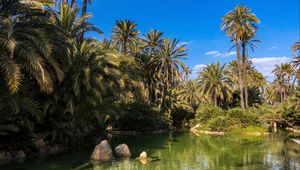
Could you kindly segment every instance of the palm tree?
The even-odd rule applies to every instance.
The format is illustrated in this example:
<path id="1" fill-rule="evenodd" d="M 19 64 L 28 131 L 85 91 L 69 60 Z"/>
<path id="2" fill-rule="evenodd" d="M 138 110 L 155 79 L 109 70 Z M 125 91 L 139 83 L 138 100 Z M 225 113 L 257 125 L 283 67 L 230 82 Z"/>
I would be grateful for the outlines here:
<path id="1" fill-rule="evenodd" d="M 149 30 L 149 32 L 143 34 L 144 38 L 141 39 L 142 43 L 143 43 L 143 47 L 146 51 L 151 56 L 155 55 L 161 46 L 162 44 L 163 38 L 162 40 L 163 32 L 160 31 L 155 29 L 151 29 L 153 30 Z"/>
<path id="2" fill-rule="evenodd" d="M 292 46 L 292 50 L 295 51 L 300 50 L 300 41 L 298 41 Z"/>
<path id="3" fill-rule="evenodd" d="M 124 54 L 127 54 L 128 52 L 128 46 L 132 45 L 135 41 L 139 32 L 136 28 L 137 24 L 129 20 L 122 20 L 124 21 L 117 20 L 114 27 L 113 28 L 113 33 L 111 38 L 112 40 Z"/>
<path id="4" fill-rule="evenodd" d="M 158 55 L 152 59 L 150 64 L 153 75 L 157 76 L 157 82 L 159 85 L 161 93 L 161 98 L 159 106 L 161 108 L 164 103 L 165 98 L 170 89 L 171 86 L 174 85 L 180 81 L 181 79 L 180 69 L 182 69 L 186 67 L 186 65 L 181 61 L 185 55 L 186 57 L 187 55 L 186 51 L 187 53 L 186 45 L 183 45 L 179 44 L 179 40 L 178 39 L 164 38 L 163 40 L 163 44 L 160 49 Z"/>
<path id="5" fill-rule="evenodd" d="M 250 31 L 246 33 L 242 36 L 241 48 L 242 46 L 242 54 L 243 72 L 243 84 L 245 96 L 245 107 L 248 108 L 248 81 L 247 83 L 248 78 L 247 74 L 249 69 L 247 69 L 247 65 L 248 65 L 247 61 L 248 61 L 247 47 L 249 47 L 254 53 L 254 48 L 257 48 L 256 44 L 254 44 L 261 41 L 253 39 L 255 34 L 255 32 Z"/>
<path id="6" fill-rule="evenodd" d="M 178 90 L 178 97 L 179 99 L 187 102 L 192 108 L 196 109 L 196 107 L 199 103 L 203 101 L 202 98 L 201 96 L 200 98 L 200 84 L 195 80 L 190 80 L 182 83 L 184 84 L 178 87 L 181 87 Z"/>
<path id="7" fill-rule="evenodd" d="M 300 86 L 300 41 L 296 42 L 292 47 L 293 52 L 294 51 L 298 51 L 298 55 L 297 53 L 296 55 L 291 63 L 292 63 L 293 67 L 293 68 L 297 69 L 297 73 L 295 78 L 299 79 L 298 80 L 298 86 Z"/>
<path id="8" fill-rule="evenodd" d="M 0 34 L 1 60 L 0 58 L 1 75 L 5 81 L 10 91 L 13 93 L 17 92 L 21 83 L 21 80 L 24 74 L 29 74 L 38 84 L 42 91 L 49 92 L 53 91 L 53 83 L 57 80 L 62 81 L 64 74 L 61 65 L 61 55 L 53 55 L 56 47 L 66 44 L 64 36 L 59 29 L 50 24 L 50 14 L 42 8 L 43 4 L 39 1 L 35 1 L 3 1 L 3 3 L 0 7 L 0 25 L 1 29 Z M 17 17 L 21 15 L 24 17 Z"/>
<path id="9" fill-rule="evenodd" d="M 252 69 L 248 70 L 247 81 L 248 81 L 248 85 L 251 87 L 257 88 L 261 88 L 262 89 L 266 84 L 266 80 L 262 73 L 255 69 L 256 68 L 250 68 Z"/>
<path id="10" fill-rule="evenodd" d="M 148 91 L 148 102 L 153 102 L 155 97 L 155 93 L 154 95 L 156 83 L 154 78 L 155 77 L 151 75 L 152 73 L 151 67 L 150 63 L 153 58 L 157 57 L 159 51 L 162 45 L 163 41 L 162 36 L 164 35 L 161 31 L 154 29 L 151 30 L 149 30 L 149 32 L 143 34 L 143 38 L 141 38 L 142 48 L 142 54 L 144 55 L 140 55 L 140 63 L 143 65 L 144 69 L 144 77 L 145 87 L 147 87 Z"/>
<path id="11" fill-rule="evenodd" d="M 255 14 L 252 13 L 250 9 L 242 5 L 237 5 L 234 9 L 222 17 L 223 21 L 221 25 L 221 27 L 226 33 L 226 34 L 230 36 L 233 41 L 235 41 L 235 45 L 237 54 L 237 59 L 239 79 L 239 85 L 241 100 L 241 107 L 244 108 L 248 105 L 245 104 L 245 88 L 243 87 L 245 83 L 243 81 L 243 59 L 240 53 L 240 44 L 242 40 L 243 36 L 248 35 L 246 36 L 250 36 L 254 34 L 257 28 L 256 27 L 255 23 L 258 23 L 259 21 Z"/>
<path id="12" fill-rule="evenodd" d="M 287 94 L 291 92 L 292 88 L 291 82 L 291 77 L 293 74 L 293 70 L 290 64 L 288 63 L 282 63 L 279 65 L 275 65 L 275 67 L 272 72 L 277 76 L 277 79 L 275 80 L 278 84 L 280 93 L 280 100 L 282 103 L 285 99 Z"/>
<path id="13" fill-rule="evenodd" d="M 93 31 L 97 33 L 102 34 L 103 32 L 91 22 L 86 21 L 87 19 L 92 17 L 92 15 L 90 14 L 86 14 L 80 17 L 78 17 L 79 12 L 79 8 L 75 5 L 73 8 L 69 5 L 63 4 L 62 1 L 59 5 L 59 11 L 54 17 L 56 27 L 57 26 L 63 30 L 67 33 L 69 37 L 74 38 L 79 44 L 81 37 L 82 39 L 82 30 L 85 32 L 89 31 Z M 70 43 L 74 43 L 73 41 Z"/>
<path id="14" fill-rule="evenodd" d="M 53 118 L 49 122 L 52 126 L 53 129 L 52 134 L 52 140 L 56 142 L 56 134 L 58 133 L 63 136 L 68 136 L 69 133 L 81 130 L 83 130 L 82 134 L 76 134 L 79 136 L 84 135 L 86 130 L 90 126 L 85 123 L 89 122 L 91 123 L 97 120 L 99 126 L 102 126 L 106 116 L 110 112 L 103 109 L 103 104 L 120 89 L 119 81 L 120 77 L 117 75 L 120 75 L 117 65 L 109 60 L 111 58 L 110 54 L 106 53 L 99 49 L 100 44 L 97 40 L 84 40 L 83 43 L 76 45 L 73 50 L 71 63 L 64 80 L 57 88 L 54 93 L 52 93 L 44 103 L 45 103 L 44 109 L 47 115 Z M 72 127 L 75 129 L 67 129 Z"/>
<path id="15" fill-rule="evenodd" d="M 264 99 L 268 102 L 267 103 L 272 105 L 277 101 L 278 97 L 277 98 L 278 94 L 278 91 L 280 91 L 278 87 L 280 86 L 275 86 L 278 84 L 271 83 L 273 84 L 269 83 L 268 83 L 265 88 L 265 90 L 263 94 L 264 95 Z"/>
<path id="16" fill-rule="evenodd" d="M 229 79 L 225 73 L 225 65 L 226 64 L 222 65 L 219 63 L 214 63 L 206 66 L 199 74 L 198 78 L 199 82 L 202 86 L 202 93 L 212 99 L 213 102 L 215 106 L 221 105 L 220 101 L 230 101 L 232 98 L 233 89 L 231 80 Z"/>

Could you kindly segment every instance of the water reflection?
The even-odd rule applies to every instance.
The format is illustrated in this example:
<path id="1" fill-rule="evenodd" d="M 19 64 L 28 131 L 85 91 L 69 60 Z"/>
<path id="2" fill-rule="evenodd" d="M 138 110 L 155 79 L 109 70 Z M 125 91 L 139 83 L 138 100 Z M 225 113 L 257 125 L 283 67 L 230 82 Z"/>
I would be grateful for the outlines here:
<path id="1" fill-rule="evenodd" d="M 196 136 L 185 133 L 176 133 L 168 135 L 146 135 L 140 136 L 120 137 L 113 139 L 113 147 L 120 143 L 127 143 L 133 155 L 131 159 L 117 160 L 107 163 L 92 162 L 88 160 L 91 152 L 92 148 L 77 152 L 60 155 L 54 158 L 43 160 L 28 161 L 21 165 L 17 166 L 8 165 L 4 168 L 9 170 L 16 169 L 56 169 L 60 170 L 71 169 L 76 170 L 91 169 L 96 170 L 101 169 L 124 170 L 144 169 L 151 170 L 175 170 L 179 169 L 183 170 L 192 169 L 214 169 L 212 170 L 224 169 L 228 170 L 235 169 L 251 170 L 256 169 L 262 170 L 266 169 L 289 170 L 293 170 L 300 169 L 300 146 L 290 140 L 292 136 L 289 134 L 279 132 L 265 137 L 253 137 L 229 136 L 215 137 L 217 136 Z M 147 152 L 149 157 L 146 164 L 141 163 L 137 158 L 144 149 Z M 48 166 L 52 163 L 58 166 Z"/>

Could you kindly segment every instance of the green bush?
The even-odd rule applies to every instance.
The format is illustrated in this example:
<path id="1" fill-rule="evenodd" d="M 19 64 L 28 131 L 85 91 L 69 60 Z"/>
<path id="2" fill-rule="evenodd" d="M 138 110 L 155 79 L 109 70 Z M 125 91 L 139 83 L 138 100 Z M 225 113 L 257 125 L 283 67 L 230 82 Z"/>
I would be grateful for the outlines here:
<path id="1" fill-rule="evenodd" d="M 224 115 L 224 111 L 221 108 L 213 106 L 200 106 L 196 111 L 195 117 L 194 124 L 199 123 L 206 123 L 211 119 L 215 118 L 219 116 Z"/>
<path id="2" fill-rule="evenodd" d="M 173 110 L 172 109 L 172 114 L 173 126 L 177 128 L 183 128 L 186 122 L 191 118 L 193 114 L 191 110 L 186 109 L 182 108 L 177 108 Z"/>
<path id="3" fill-rule="evenodd" d="M 125 109 L 125 114 L 122 115 L 115 123 L 115 128 L 119 129 L 120 130 L 131 131 L 135 131 L 144 132 L 156 130 L 164 129 L 168 128 L 164 121 L 159 112 L 156 108 L 144 103 L 130 103 L 132 104 L 127 104 L 123 106 Z"/>
<path id="4" fill-rule="evenodd" d="M 231 127 L 238 127 L 243 128 L 249 126 L 259 126 L 263 125 L 261 120 L 262 114 L 260 110 L 255 108 L 251 108 L 246 110 L 239 108 L 234 108 L 227 110 L 222 110 L 221 108 L 210 106 L 201 106 L 196 112 L 195 119 L 194 119 L 190 121 L 191 126 L 193 126 L 197 124 L 201 124 L 203 128 L 204 127 L 207 127 L 203 130 L 224 131 L 228 130 Z"/>
<path id="5" fill-rule="evenodd" d="M 252 109 L 244 110 L 240 108 L 234 108 L 227 111 L 227 115 L 230 119 L 231 120 L 231 124 L 235 126 L 239 126 L 246 127 L 248 125 L 259 125 L 260 123 L 260 119 L 258 113 L 256 113 L 256 110 Z"/>
<path id="6" fill-rule="evenodd" d="M 208 127 L 213 131 L 222 131 L 226 130 L 229 125 L 229 122 L 228 117 L 224 116 L 219 116 L 217 117 L 216 117 L 212 119 L 211 118 L 208 122 Z"/>

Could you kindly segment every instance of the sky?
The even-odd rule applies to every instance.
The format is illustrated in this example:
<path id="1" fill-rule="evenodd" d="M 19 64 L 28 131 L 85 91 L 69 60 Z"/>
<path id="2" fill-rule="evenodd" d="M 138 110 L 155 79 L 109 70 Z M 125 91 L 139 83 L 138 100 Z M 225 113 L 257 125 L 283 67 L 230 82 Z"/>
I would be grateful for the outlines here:
<path id="1" fill-rule="evenodd" d="M 101 36 L 91 35 L 100 38 L 109 38 L 111 34 L 111 30 L 116 20 L 120 20 L 127 19 L 132 20 L 138 24 L 138 28 L 142 33 L 146 32 L 150 29 L 159 29 L 167 36 L 180 39 L 182 43 L 187 44 L 189 54 L 184 61 L 193 71 L 192 77 L 196 77 L 197 73 L 206 65 L 215 62 L 226 63 L 236 58 L 236 52 L 233 50 L 229 51 L 233 44 L 221 29 L 220 25 L 222 21 L 221 17 L 229 11 L 233 9 L 236 4 L 243 4 L 252 9 L 252 10 L 261 21 L 258 25 L 259 29 L 256 38 L 262 42 L 258 44 L 259 47 L 253 52 L 249 51 L 250 57 L 257 69 L 260 71 L 270 80 L 274 78 L 271 72 L 275 64 L 279 64 L 283 62 L 288 62 L 293 58 L 293 53 L 290 49 L 291 45 L 300 39 L 300 0 L 150 0 L 93 0 L 91 5 L 87 9 L 94 15 L 90 20 L 105 33 Z"/>

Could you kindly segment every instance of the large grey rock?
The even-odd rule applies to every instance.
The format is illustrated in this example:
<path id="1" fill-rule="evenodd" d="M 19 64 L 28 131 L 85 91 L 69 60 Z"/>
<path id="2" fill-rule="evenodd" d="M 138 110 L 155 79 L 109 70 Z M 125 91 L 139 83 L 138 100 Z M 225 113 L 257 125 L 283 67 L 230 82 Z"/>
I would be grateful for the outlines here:
<path id="1" fill-rule="evenodd" d="M 115 149 L 116 156 L 121 157 L 130 157 L 131 155 L 131 153 L 128 146 L 125 144 L 122 144 L 118 145 Z"/>
<path id="2" fill-rule="evenodd" d="M 90 159 L 94 160 L 103 161 L 108 161 L 112 159 L 112 150 L 109 145 L 107 140 L 104 140 L 99 143 L 101 144 L 96 145 L 92 154 L 90 158 Z"/>
<path id="3" fill-rule="evenodd" d="M 21 150 L 17 152 L 14 158 L 15 159 L 20 159 L 18 160 L 25 159 L 26 159 L 26 153 L 25 155 L 24 151 Z"/>

